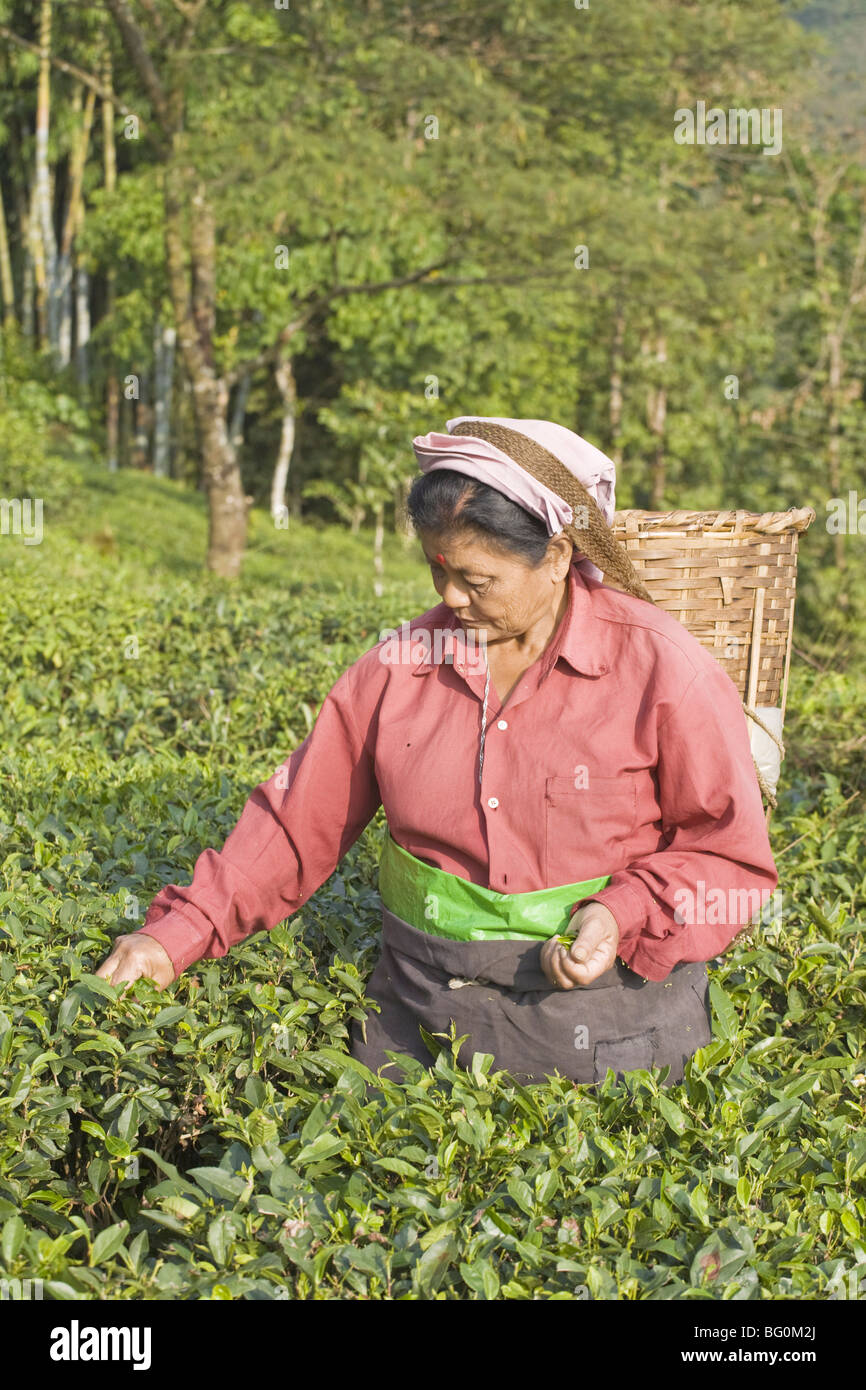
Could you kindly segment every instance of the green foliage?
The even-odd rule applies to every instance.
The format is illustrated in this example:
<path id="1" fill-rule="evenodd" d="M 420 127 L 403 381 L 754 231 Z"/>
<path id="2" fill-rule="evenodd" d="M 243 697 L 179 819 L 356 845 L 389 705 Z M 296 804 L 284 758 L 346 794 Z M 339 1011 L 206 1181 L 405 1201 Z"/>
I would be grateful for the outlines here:
<path id="1" fill-rule="evenodd" d="M 85 411 L 69 396 L 57 388 L 46 359 L 36 354 L 15 329 L 0 328 L 0 497 L 42 498 L 47 516 L 68 508 L 71 496 L 81 484 L 82 476 L 76 460 L 94 458 L 94 447 L 90 439 L 91 424 Z"/>
<path id="2" fill-rule="evenodd" d="M 146 40 L 162 86 L 184 110 L 173 168 L 185 171 L 185 221 L 191 234 L 201 192 L 214 218 L 213 369 L 233 382 L 228 415 L 250 373 L 240 457 L 245 491 L 266 500 L 286 409 L 272 366 L 288 353 L 297 385 L 297 429 L 289 488 L 314 514 L 389 524 L 413 460 L 410 438 L 462 413 L 556 419 L 622 459 L 616 489 L 620 507 L 738 507 L 761 510 L 814 504 L 819 519 L 808 540 L 823 572 L 800 590 L 827 621 L 830 649 L 841 637 L 838 615 L 866 624 L 866 591 L 850 578 L 861 537 L 820 534 L 829 497 L 857 487 L 864 444 L 861 164 L 856 155 L 855 18 L 769 0 L 755 6 L 724 0 L 710 9 L 673 0 L 643 0 L 582 13 L 558 0 L 448 0 L 423 19 L 402 2 L 364 6 L 333 0 L 275 9 L 254 0 L 213 0 L 189 18 L 173 0 L 149 0 Z M 172 298 L 166 264 L 166 176 L 151 95 L 104 6 L 54 6 L 54 47 L 89 72 L 110 56 L 115 83 L 141 124 L 133 135 L 116 115 L 117 187 L 106 191 L 104 134 L 95 121 L 84 170 L 86 212 L 73 241 L 93 285 L 90 377 L 94 417 L 102 425 L 107 373 L 138 379 L 140 398 L 122 401 L 120 460 L 147 452 L 154 419 L 154 332 L 185 314 L 186 292 Z M 69 368 L 48 400 L 42 376 L 34 400 L 19 383 L 0 419 L 0 479 L 7 492 L 66 496 L 70 482 L 61 470 L 45 479 L 43 438 L 64 416 L 67 453 L 86 449 L 71 407 Z M 27 280 L 21 212 L 31 199 L 38 57 L 4 39 L 0 122 L 16 311 L 22 312 Z M 673 141 L 674 112 L 699 100 L 735 108 L 785 110 L 785 156 Z M 82 92 L 72 73 L 52 67 L 49 147 L 56 228 L 62 227 Z M 171 440 L 175 475 L 196 482 L 202 457 L 179 349 L 172 395 Z M 11 31 L 26 24 L 24 4 L 4 0 Z"/>
<path id="3" fill-rule="evenodd" d="M 373 1008 L 364 991 L 377 953 L 379 817 L 301 913 L 215 962 L 202 962 L 163 994 L 143 980 L 123 994 L 93 974 L 117 932 L 134 929 L 161 884 L 187 880 L 200 849 L 222 844 L 250 792 L 307 732 L 319 703 L 342 668 L 390 626 L 435 601 L 419 559 L 393 554 L 382 599 L 370 597 L 365 547 L 344 534 L 296 527 L 281 534 L 257 517 L 251 571 L 232 589 L 195 572 L 203 505 L 174 484 L 128 475 L 91 490 L 86 535 L 116 528 L 117 547 L 100 549 L 59 522 L 37 548 L 0 548 L 0 643 L 13 657 L 0 710 L 0 1061 L 7 1081 L 0 1102 L 0 1279 L 42 1279 L 47 1299 L 776 1299 L 846 1297 L 849 1271 L 866 1269 L 864 988 L 863 749 L 839 743 L 843 709 L 862 727 L 866 690 L 853 676 L 794 665 L 781 805 L 770 829 L 781 872 L 782 911 L 711 968 L 715 1040 L 689 1063 L 683 1084 L 665 1089 L 662 1074 L 639 1071 L 590 1091 L 561 1079 L 517 1088 L 481 1054 L 467 1070 L 455 1064 L 459 1038 L 432 1038 L 431 1067 L 413 1063 L 404 1081 L 376 1080 L 348 1056 L 348 1026 Z"/>
<path id="4" fill-rule="evenodd" d="M 781 873 L 781 911 L 710 968 L 715 1035 L 672 1089 L 646 1070 L 588 1091 L 562 1079 L 516 1088 L 483 1054 L 458 1067 L 459 1037 L 430 1037 L 431 1066 L 412 1063 L 403 1082 L 374 1078 L 348 1056 L 349 1026 L 373 1008 L 365 990 L 378 949 L 380 815 L 300 914 L 159 992 L 146 981 L 121 994 L 94 974 L 116 934 L 134 929 L 161 885 L 188 879 L 200 851 L 223 843 L 250 792 L 304 737 L 336 676 L 379 635 L 436 602 L 418 554 L 386 535 L 381 597 L 370 592 L 368 537 L 309 523 L 282 530 L 254 511 L 244 579 L 232 587 L 199 572 L 207 528 L 202 496 L 172 481 L 93 469 L 93 426 L 62 379 L 13 332 L 0 335 L 0 496 L 45 499 L 45 537 L 37 546 L 0 536 L 0 642 L 8 661 L 0 711 L 0 1111 L 0 1279 L 42 1279 L 48 1299 L 811 1299 L 843 1295 L 866 1270 L 863 870 L 866 687 L 853 665 L 866 607 L 855 536 L 845 537 L 846 575 L 823 527 L 826 496 L 855 482 L 864 422 L 855 316 L 844 347 L 845 389 L 829 389 L 828 336 L 853 294 L 861 171 L 837 149 L 838 118 L 815 140 L 801 103 L 812 44 L 779 2 L 692 7 L 652 0 L 580 14 L 553 0 L 454 0 L 419 22 L 412 6 L 309 3 L 283 12 L 245 0 L 213 0 L 193 27 L 169 0 L 154 0 L 155 61 L 185 75 L 182 157 L 206 187 L 216 222 L 215 368 L 227 372 L 267 359 L 288 324 L 299 398 L 295 493 L 325 499 L 344 521 L 381 517 L 412 465 L 411 438 L 463 413 L 555 418 L 622 456 L 617 504 L 646 507 L 656 486 L 665 506 L 816 507 L 818 521 L 802 544 L 796 631 L 811 664 L 792 667 L 780 803 L 770 830 Z M 117 87 L 141 115 L 141 139 L 118 139 L 118 187 L 105 193 L 98 121 L 85 171 L 87 216 L 75 242 L 94 283 L 94 420 L 107 368 L 149 380 L 155 319 L 170 322 L 161 171 L 150 104 L 102 7 L 55 7 L 56 50 L 94 70 L 108 40 Z M 672 111 L 702 96 L 725 106 L 785 106 L 786 160 L 673 144 Z M 7 217 L 29 204 L 37 58 L 14 46 L 5 52 L 0 141 L 9 154 Z M 258 371 L 248 403 L 244 486 L 265 498 L 283 409 L 266 371 Z M 68 74 L 52 70 L 51 163 L 62 195 L 77 121 Z M 187 398 L 174 392 L 177 471 L 196 472 Z M 838 484 L 829 480 L 827 435 L 838 419 Z M 662 392 L 666 414 L 661 451 L 649 420 Z M 614 365 L 621 375 L 622 419 L 613 427 Z M 111 270 L 114 310 L 98 317 Z M 589 248 L 587 270 L 574 266 L 575 244 Z M 21 304 L 24 259 L 12 245 Z"/>

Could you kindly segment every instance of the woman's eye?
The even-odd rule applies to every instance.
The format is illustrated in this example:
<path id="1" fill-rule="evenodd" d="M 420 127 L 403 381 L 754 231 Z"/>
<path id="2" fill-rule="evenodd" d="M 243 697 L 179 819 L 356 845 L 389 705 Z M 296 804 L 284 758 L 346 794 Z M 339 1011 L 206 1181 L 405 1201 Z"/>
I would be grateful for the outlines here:
<path id="1" fill-rule="evenodd" d="M 485 593 L 490 586 L 491 581 L 487 579 L 472 580 L 467 578 L 465 581 L 466 585 L 479 593 Z M 434 579 L 435 579 L 445 574 L 444 567 L 434 562 L 429 562 L 431 573 Z"/>

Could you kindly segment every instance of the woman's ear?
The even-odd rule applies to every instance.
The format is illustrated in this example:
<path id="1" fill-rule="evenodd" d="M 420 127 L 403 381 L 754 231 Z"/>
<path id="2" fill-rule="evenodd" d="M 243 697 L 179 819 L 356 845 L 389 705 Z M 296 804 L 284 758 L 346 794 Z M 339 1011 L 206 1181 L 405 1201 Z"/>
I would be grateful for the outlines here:
<path id="1" fill-rule="evenodd" d="M 564 535 L 560 534 L 551 538 L 548 545 L 548 558 L 551 565 L 551 576 L 557 583 L 566 576 L 570 567 L 574 552 L 573 543 Z"/>

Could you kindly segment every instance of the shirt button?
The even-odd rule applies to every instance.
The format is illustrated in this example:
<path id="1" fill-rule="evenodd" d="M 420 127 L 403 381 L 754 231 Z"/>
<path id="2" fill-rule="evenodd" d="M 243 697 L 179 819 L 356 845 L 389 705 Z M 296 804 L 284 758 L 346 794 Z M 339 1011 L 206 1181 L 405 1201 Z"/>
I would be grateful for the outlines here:
<path id="1" fill-rule="evenodd" d="M 507 721 L 503 719 L 498 721 L 497 725 L 498 729 L 505 731 L 508 727 Z"/>
<path id="2" fill-rule="evenodd" d="M 500 803 L 496 797 L 492 797 L 488 799 L 488 807 L 492 809 L 496 809 Z"/>

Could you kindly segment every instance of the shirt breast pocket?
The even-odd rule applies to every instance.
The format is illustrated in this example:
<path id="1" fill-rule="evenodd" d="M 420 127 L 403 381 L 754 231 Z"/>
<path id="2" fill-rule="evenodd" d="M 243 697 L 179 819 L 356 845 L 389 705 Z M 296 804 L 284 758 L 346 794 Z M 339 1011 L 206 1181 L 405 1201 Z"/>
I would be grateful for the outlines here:
<path id="1" fill-rule="evenodd" d="M 637 786 L 634 774 L 623 774 L 613 778 L 593 776 L 590 772 L 586 786 L 575 786 L 575 777 L 559 776 L 546 778 L 545 796 L 547 885 L 551 887 L 600 877 L 626 866 L 630 856 L 629 841 L 634 832 L 637 815 Z"/>

